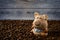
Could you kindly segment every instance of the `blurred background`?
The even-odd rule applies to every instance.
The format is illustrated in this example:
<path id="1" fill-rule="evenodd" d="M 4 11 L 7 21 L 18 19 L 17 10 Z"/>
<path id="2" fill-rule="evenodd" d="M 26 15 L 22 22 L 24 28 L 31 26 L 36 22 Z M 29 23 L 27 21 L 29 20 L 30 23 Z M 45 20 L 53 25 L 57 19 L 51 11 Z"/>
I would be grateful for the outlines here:
<path id="1" fill-rule="evenodd" d="M 39 12 L 41 14 L 47 14 L 49 16 L 49 20 L 60 20 L 60 0 L 0 0 L 0 20 L 33 20 L 34 18 L 33 14 L 34 14 L 35 11 Z"/>

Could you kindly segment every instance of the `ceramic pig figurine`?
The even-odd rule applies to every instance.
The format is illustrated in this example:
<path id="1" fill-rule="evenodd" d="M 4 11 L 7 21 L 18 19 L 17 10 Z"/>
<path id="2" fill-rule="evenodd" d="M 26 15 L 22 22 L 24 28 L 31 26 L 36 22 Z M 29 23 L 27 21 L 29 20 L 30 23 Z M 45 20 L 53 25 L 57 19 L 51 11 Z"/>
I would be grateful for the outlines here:
<path id="1" fill-rule="evenodd" d="M 34 18 L 35 18 L 32 24 L 32 28 L 31 32 L 32 32 L 36 35 L 47 36 L 48 34 L 48 21 L 47 23 L 48 19 L 48 16 L 45 14 L 41 15 L 37 12 L 34 13 Z"/>

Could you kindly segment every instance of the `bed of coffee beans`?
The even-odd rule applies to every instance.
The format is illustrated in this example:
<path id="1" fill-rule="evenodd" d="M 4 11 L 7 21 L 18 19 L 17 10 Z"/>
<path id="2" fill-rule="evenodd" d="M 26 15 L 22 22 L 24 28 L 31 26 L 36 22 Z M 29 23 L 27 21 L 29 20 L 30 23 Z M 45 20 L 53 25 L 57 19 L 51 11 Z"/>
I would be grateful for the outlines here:
<path id="1" fill-rule="evenodd" d="M 44 37 L 37 36 L 30 32 L 31 30 L 31 28 L 33 20 L 0 20 L 0 40 L 60 40 L 60 21 L 56 21 L 52 20 L 53 21 L 48 21 L 49 27 L 48 25 L 49 33 L 48 31 L 48 36 Z"/>

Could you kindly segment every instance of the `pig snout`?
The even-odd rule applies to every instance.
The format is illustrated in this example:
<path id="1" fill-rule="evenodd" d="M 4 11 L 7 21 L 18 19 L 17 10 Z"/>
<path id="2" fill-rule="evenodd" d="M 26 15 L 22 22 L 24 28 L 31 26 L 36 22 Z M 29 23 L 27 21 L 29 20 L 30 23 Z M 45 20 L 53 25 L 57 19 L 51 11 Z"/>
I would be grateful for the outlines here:
<path id="1" fill-rule="evenodd" d="M 35 21 L 35 25 L 37 26 L 41 25 L 41 22 L 39 21 Z"/>

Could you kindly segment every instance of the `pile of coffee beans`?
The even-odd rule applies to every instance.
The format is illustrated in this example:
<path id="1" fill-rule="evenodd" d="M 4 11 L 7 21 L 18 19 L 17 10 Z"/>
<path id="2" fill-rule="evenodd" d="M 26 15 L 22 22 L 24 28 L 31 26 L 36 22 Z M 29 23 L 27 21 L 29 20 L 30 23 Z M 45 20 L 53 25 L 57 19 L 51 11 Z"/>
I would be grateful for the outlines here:
<path id="1" fill-rule="evenodd" d="M 60 35 L 59 30 L 60 32 L 60 21 L 48 21 L 49 25 L 48 29 L 49 29 L 48 35 L 49 34 L 47 37 L 43 37 L 37 36 L 30 32 L 32 29 L 31 28 L 33 20 L 0 20 L 0 40 L 58 40 L 60 36 L 59 33 Z"/>

